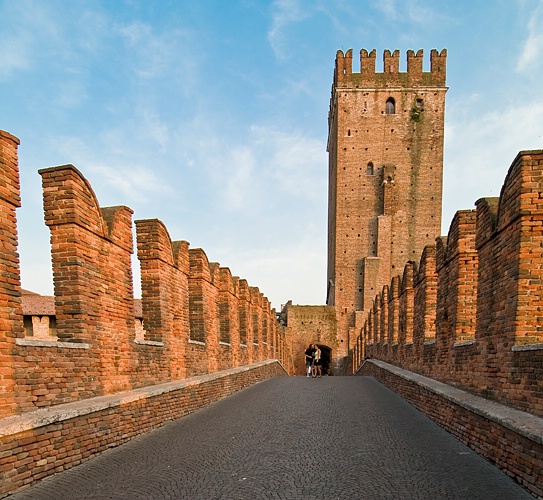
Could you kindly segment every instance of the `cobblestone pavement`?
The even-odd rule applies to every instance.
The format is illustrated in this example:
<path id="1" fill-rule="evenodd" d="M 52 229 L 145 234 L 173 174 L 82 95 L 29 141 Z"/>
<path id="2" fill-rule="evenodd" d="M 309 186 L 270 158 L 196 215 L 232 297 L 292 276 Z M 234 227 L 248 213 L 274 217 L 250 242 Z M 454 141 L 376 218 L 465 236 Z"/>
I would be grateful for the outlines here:
<path id="1" fill-rule="evenodd" d="M 88 462 L 44 480 L 33 487 L 8 498 L 12 500 L 35 499 L 131 499 L 373 499 L 467 499 L 517 500 L 534 498 L 494 466 L 480 457 L 432 422 L 408 403 L 370 377 L 324 377 L 320 379 L 301 377 L 279 377 L 258 384 L 112 450 Z"/>

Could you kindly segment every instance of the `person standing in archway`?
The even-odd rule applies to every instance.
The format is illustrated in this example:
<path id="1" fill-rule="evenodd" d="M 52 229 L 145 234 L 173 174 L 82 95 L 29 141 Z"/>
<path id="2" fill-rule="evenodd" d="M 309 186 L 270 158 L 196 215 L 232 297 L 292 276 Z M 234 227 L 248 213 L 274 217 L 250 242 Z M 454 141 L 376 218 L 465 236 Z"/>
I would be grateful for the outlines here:
<path id="1" fill-rule="evenodd" d="M 322 361 L 321 352 L 319 346 L 316 344 L 314 344 L 314 362 L 313 377 L 319 376 L 317 377 L 321 378 L 322 376 Z"/>
<path id="2" fill-rule="evenodd" d="M 305 351 L 305 361 L 307 373 L 306 376 L 308 377 L 312 374 L 312 370 L 314 362 L 314 348 L 313 344 L 309 344 L 309 346 Z"/>

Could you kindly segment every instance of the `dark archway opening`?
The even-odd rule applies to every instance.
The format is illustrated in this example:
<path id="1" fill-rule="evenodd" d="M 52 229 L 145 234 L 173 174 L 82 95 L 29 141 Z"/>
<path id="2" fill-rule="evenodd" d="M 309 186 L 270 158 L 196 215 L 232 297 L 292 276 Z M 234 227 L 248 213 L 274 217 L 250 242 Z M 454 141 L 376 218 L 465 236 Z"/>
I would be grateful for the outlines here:
<path id="1" fill-rule="evenodd" d="M 321 352 L 321 357 L 322 375 L 332 375 L 331 370 L 332 353 L 332 349 L 325 345 L 317 344 Z"/>

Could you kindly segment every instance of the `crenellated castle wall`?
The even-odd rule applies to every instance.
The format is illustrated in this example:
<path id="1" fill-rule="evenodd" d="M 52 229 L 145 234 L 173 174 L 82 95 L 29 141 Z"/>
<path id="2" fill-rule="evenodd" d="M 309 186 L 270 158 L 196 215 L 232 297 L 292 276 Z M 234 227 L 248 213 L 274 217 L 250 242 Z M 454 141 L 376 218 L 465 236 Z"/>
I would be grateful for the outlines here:
<path id="1" fill-rule="evenodd" d="M 0 295 L 0 356 L 2 360 L 0 375 L 0 417 L 32 411 L 38 409 L 205 374 L 288 355 L 284 339 L 269 301 L 256 287 L 248 287 L 247 282 L 232 275 L 229 269 L 210 262 L 202 249 L 191 249 L 186 241 L 172 241 L 164 224 L 156 219 L 136 221 L 137 255 L 140 262 L 144 334 L 136 336 L 131 258 L 133 252 L 132 211 L 129 207 L 100 207 L 92 187 L 76 167 L 67 165 L 40 170 L 43 186 L 45 222 L 50 230 L 56 318 L 56 338 L 26 337 L 22 318 L 15 210 L 20 204 L 17 153 L 19 140 L 6 132 L 0 132 L 0 217 L 2 245 L 0 260 L 2 275 Z M 245 337 L 240 339 L 240 318 L 251 323 L 243 328 Z"/>
<path id="2" fill-rule="evenodd" d="M 446 238 L 438 238 L 435 245 L 427 246 L 419 263 L 408 262 L 401 277 L 397 277 L 376 296 L 353 353 L 354 364 L 358 367 L 366 357 L 379 359 L 539 416 L 543 416 L 543 394 L 540 387 L 543 374 L 543 327 L 541 321 L 543 308 L 543 150 L 520 152 L 510 167 L 499 198 L 483 198 L 477 201 L 475 210 L 463 210 L 456 213 Z"/>
<path id="3" fill-rule="evenodd" d="M 334 77 L 334 86 L 360 88 L 398 87 L 435 86 L 445 86 L 446 78 L 446 65 L 447 49 L 440 51 L 432 50 L 430 56 L 430 72 L 423 72 L 423 49 L 419 50 L 415 53 L 412 49 L 407 51 L 407 72 L 400 72 L 400 50 L 392 51 L 388 50 L 383 51 L 383 72 L 376 72 L 376 53 L 375 49 L 369 52 L 365 49 L 360 49 L 360 72 L 353 72 L 353 52 L 350 48 L 347 52 L 337 50 Z"/>

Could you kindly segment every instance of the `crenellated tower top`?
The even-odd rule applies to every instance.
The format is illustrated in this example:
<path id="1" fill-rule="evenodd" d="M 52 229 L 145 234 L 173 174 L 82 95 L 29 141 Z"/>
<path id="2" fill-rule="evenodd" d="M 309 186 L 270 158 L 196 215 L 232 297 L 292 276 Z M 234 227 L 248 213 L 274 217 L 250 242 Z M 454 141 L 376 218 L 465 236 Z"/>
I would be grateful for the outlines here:
<path id="1" fill-rule="evenodd" d="M 345 54 L 341 50 L 337 50 L 334 78 L 334 86 L 343 88 L 386 87 L 408 86 L 413 87 L 419 86 L 444 87 L 446 80 L 446 62 L 447 50 L 443 49 L 440 53 L 436 49 L 431 50 L 430 59 L 431 67 L 430 72 L 423 72 L 423 50 L 419 49 L 416 53 L 412 50 L 407 50 L 407 72 L 399 72 L 400 50 L 391 51 L 386 49 L 383 54 L 383 72 L 376 72 L 376 49 L 369 52 L 365 49 L 360 50 L 360 73 L 353 73 L 352 64 L 353 52 L 350 48 Z"/>

